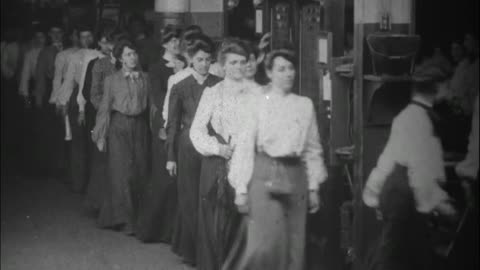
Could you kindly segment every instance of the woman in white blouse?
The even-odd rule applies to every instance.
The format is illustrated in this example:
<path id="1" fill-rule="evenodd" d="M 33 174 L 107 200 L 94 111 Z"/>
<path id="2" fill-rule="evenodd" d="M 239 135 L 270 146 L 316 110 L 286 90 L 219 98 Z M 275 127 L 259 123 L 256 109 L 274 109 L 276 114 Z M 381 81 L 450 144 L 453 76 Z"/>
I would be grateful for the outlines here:
<path id="1" fill-rule="evenodd" d="M 239 127 L 228 178 L 236 193 L 235 203 L 242 210 L 248 209 L 248 223 L 246 245 L 236 245 L 229 256 L 229 262 L 222 267 L 229 270 L 242 269 L 258 270 L 262 269 L 303 270 L 304 264 L 305 230 L 307 211 L 314 212 L 318 210 L 319 205 L 318 188 L 327 179 L 327 170 L 324 164 L 314 107 L 310 99 L 291 93 L 294 84 L 296 72 L 296 62 L 294 53 L 288 50 L 274 50 L 267 56 L 265 66 L 267 75 L 271 81 L 264 89 L 264 93 L 248 106 L 243 109 L 250 114 Z"/>
<path id="2" fill-rule="evenodd" d="M 243 79 L 249 53 L 240 41 L 233 40 L 225 43 L 220 49 L 219 56 L 219 62 L 225 73 L 225 79 L 221 82 L 210 88 L 205 89 L 196 112 L 190 132 L 190 137 L 194 146 L 199 153 L 203 155 L 200 183 L 200 207 L 198 232 L 199 238 L 197 249 L 198 254 L 197 269 L 202 270 L 219 270 L 227 254 L 236 232 L 241 217 L 234 204 L 235 192 L 229 184 L 227 178 L 227 163 L 231 156 L 241 122 L 245 119 L 245 109 L 250 101 L 259 93 L 260 89 L 254 82 Z"/>

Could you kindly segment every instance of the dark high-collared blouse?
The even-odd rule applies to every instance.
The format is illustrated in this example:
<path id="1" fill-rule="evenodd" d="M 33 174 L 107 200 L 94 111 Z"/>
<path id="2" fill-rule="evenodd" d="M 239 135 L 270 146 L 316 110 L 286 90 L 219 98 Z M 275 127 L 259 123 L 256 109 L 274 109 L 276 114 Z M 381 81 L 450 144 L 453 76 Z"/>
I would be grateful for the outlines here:
<path id="1" fill-rule="evenodd" d="M 193 121 L 200 99 L 205 88 L 214 86 L 223 79 L 213 75 L 209 75 L 201 85 L 192 74 L 185 79 L 173 86 L 169 100 L 169 109 L 167 125 L 167 143 L 168 161 L 176 161 L 175 145 L 181 130 L 184 129 L 189 129 Z"/>
<path id="2" fill-rule="evenodd" d="M 110 57 L 105 57 L 95 62 L 92 72 L 92 77 L 90 93 L 90 101 L 95 109 L 98 110 L 102 100 L 104 88 L 104 84 L 106 77 L 107 77 L 115 73 L 116 70 L 115 65 L 112 61 Z"/>

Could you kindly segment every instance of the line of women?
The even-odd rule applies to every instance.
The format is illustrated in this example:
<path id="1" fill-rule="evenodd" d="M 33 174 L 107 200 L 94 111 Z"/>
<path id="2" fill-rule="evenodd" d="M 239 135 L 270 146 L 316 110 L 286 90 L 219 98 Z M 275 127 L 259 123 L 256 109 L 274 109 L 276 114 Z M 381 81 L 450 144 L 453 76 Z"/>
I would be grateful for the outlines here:
<path id="1" fill-rule="evenodd" d="M 324 166 L 316 119 L 312 103 L 309 99 L 291 93 L 294 84 L 296 67 L 295 55 L 287 50 L 272 51 L 265 61 L 267 74 L 271 82 L 266 86 L 261 86 L 254 82 L 258 61 L 258 53 L 249 42 L 232 39 L 225 40 L 218 49 L 216 66 L 220 67 L 223 79 L 210 73 L 215 52 L 213 42 L 201 32 L 182 37 L 181 45 L 188 67 L 167 80 L 167 98 L 163 118 L 166 123 L 166 135 L 160 125 L 157 138 L 165 138 L 166 168 L 171 177 L 176 177 L 175 184 L 167 185 L 168 177 L 152 179 L 152 182 L 165 179 L 162 200 L 166 204 L 176 185 L 178 206 L 176 220 L 163 220 L 174 225 L 171 241 L 173 251 L 182 257 L 185 263 L 204 269 L 302 269 L 304 265 L 305 225 L 307 210 L 316 211 L 318 207 L 318 187 L 327 178 L 327 171 Z M 154 162 L 153 167 L 160 165 Z"/>
<path id="2" fill-rule="evenodd" d="M 94 41 L 92 29 L 80 28 L 75 35 L 80 40 L 73 48 L 56 50 L 48 64 L 54 72 L 49 102 L 56 105 L 62 116 L 55 120 L 64 125 L 65 140 L 71 140 L 70 163 L 71 185 L 76 192 L 85 191 L 85 206 L 94 211 L 99 227 L 114 230 L 136 237 L 143 242 L 161 242 L 171 244 L 173 250 L 187 264 L 202 270 L 239 269 L 302 269 L 304 264 L 305 226 L 307 211 L 316 211 L 319 205 L 318 188 L 327 176 L 322 154 L 315 113 L 311 100 L 293 93 L 297 62 L 293 53 L 287 50 L 274 50 L 266 58 L 262 49 L 268 45 L 267 36 L 257 46 L 247 41 L 227 38 L 217 45 L 195 25 L 182 30 L 166 25 L 161 34 L 160 58 L 144 66 L 145 53 L 122 32 L 105 26 Z M 262 86 L 257 83 L 260 65 L 264 65 L 269 84 Z"/>

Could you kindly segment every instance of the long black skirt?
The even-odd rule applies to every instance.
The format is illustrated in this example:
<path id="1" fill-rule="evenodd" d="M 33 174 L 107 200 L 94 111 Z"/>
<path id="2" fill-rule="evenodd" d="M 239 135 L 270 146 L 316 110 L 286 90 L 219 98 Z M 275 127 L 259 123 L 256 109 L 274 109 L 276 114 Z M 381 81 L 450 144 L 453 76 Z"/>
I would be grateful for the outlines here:
<path id="1" fill-rule="evenodd" d="M 227 175 L 227 164 L 226 160 L 220 157 L 204 157 L 202 163 L 202 168 L 200 180 L 200 201 L 199 216 L 197 253 L 198 251 L 197 269 L 202 270 L 216 270 L 220 269 L 230 250 L 236 236 L 241 217 L 234 203 L 235 196 L 235 192 L 228 182 Z"/>
<path id="2" fill-rule="evenodd" d="M 431 269 L 432 264 L 433 252 L 428 226 L 428 221 L 427 217 L 416 210 L 414 196 L 408 182 L 407 168 L 397 165 L 394 171 L 386 181 L 380 195 L 380 209 L 382 213 L 383 219 L 382 231 L 376 255 L 373 264 L 370 268 L 377 270 L 418 270 Z"/>
<path id="3" fill-rule="evenodd" d="M 34 108 L 34 113 L 35 145 L 35 163 L 37 168 L 37 172 L 42 176 L 55 177 L 60 177 L 66 168 L 65 157 L 63 124 L 61 118 L 56 114 L 54 105 L 44 103 L 41 108 Z"/>
<path id="4" fill-rule="evenodd" d="M 167 155 L 165 147 L 165 141 L 158 138 L 157 134 L 152 134 L 152 142 L 151 155 L 152 163 L 151 174 L 143 189 L 137 223 L 137 236 L 141 241 L 148 242 L 159 242 L 170 243 L 172 237 L 177 215 L 177 185 L 175 177 L 171 177 L 166 169 Z"/>
<path id="5" fill-rule="evenodd" d="M 108 161 L 108 172 L 109 185 L 106 189 L 105 199 L 100 211 L 98 222 L 101 227 L 112 227 L 124 225 L 126 230 L 134 232 L 142 189 L 147 175 L 147 124 L 144 116 L 127 116 L 117 112 L 113 112 L 111 117 L 107 141 Z"/>
<path id="6" fill-rule="evenodd" d="M 69 174 L 72 190 L 78 193 L 82 193 L 84 192 L 88 182 L 89 167 L 88 160 L 89 149 L 88 148 L 88 143 L 89 135 L 86 126 L 78 124 L 79 108 L 77 104 L 76 99 L 78 92 L 78 87 L 74 89 L 74 90 L 71 96 L 68 107 L 68 114 L 70 122 L 72 137 L 70 153 L 70 163 Z"/>
<path id="7" fill-rule="evenodd" d="M 88 139 L 88 146 L 90 149 L 90 155 L 89 178 L 84 203 L 86 208 L 97 213 L 100 209 L 104 200 L 108 181 L 107 174 L 108 156 L 107 152 L 100 152 L 94 142 L 90 139 Z M 96 110 L 91 106 L 86 106 L 86 116 L 87 128 L 90 134 L 94 127 L 95 123 Z"/>
<path id="8" fill-rule="evenodd" d="M 185 128 L 180 134 L 178 142 L 178 174 L 177 178 L 178 198 L 178 209 L 177 222 L 172 243 L 172 250 L 184 259 L 189 264 L 195 264 L 197 258 L 196 251 L 198 220 L 198 210 L 200 174 L 201 170 L 202 157 L 195 149 L 189 137 L 189 129 Z"/>

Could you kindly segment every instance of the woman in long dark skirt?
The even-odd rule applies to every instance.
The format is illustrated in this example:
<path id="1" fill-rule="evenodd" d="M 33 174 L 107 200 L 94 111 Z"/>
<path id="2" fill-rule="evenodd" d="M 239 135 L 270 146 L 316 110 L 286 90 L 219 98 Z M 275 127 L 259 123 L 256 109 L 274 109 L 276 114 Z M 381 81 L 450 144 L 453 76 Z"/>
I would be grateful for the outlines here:
<path id="1" fill-rule="evenodd" d="M 117 71 L 115 63 L 116 61 L 112 54 L 113 47 L 120 36 L 113 33 L 103 32 L 98 43 L 102 52 L 105 56 L 96 60 L 91 61 L 88 66 L 83 93 L 89 97 L 85 97 L 88 101 L 86 108 L 86 116 L 87 130 L 92 131 L 95 125 L 95 118 L 99 108 L 103 95 L 103 90 L 105 78 L 113 74 Z M 92 143 L 90 153 L 91 159 L 89 179 L 85 199 L 86 208 L 96 211 L 100 211 L 104 202 L 107 177 L 107 153 L 99 151 L 94 143 Z M 91 67 L 91 73 L 87 72 Z"/>
<path id="2" fill-rule="evenodd" d="M 163 127 L 165 121 L 162 116 L 162 110 L 167 88 L 168 78 L 175 73 L 179 61 L 177 57 L 179 53 L 179 41 L 180 31 L 170 26 L 166 26 L 162 32 L 162 43 L 165 50 L 161 59 L 149 67 L 149 75 L 151 82 L 151 91 L 150 95 L 153 102 L 151 110 L 151 119 L 150 119 L 152 135 L 151 150 L 151 158 L 152 162 L 150 178 L 143 189 L 143 194 L 137 224 L 137 236 L 141 241 L 148 242 L 157 242 L 159 241 L 169 243 L 173 234 L 173 229 L 175 225 L 175 220 L 177 212 L 177 196 L 176 179 L 169 175 L 165 167 L 167 160 L 167 155 L 165 147 L 166 132 Z"/>
<path id="3" fill-rule="evenodd" d="M 229 184 L 227 179 L 228 169 L 228 163 L 237 135 L 239 122 L 243 119 L 242 115 L 247 103 L 260 92 L 260 87 L 256 83 L 244 80 L 244 72 L 248 55 L 247 51 L 239 41 L 227 41 L 219 51 L 219 62 L 225 71 L 225 80 L 205 90 L 200 101 L 190 133 L 191 140 L 198 152 L 203 155 L 202 168 L 200 179 L 200 199 L 197 252 L 198 252 L 197 269 L 202 270 L 217 270 L 221 268 L 235 237 L 241 217 L 234 203 L 235 193 L 233 189 Z"/>
<path id="4" fill-rule="evenodd" d="M 138 61 L 138 56 L 133 45 L 128 41 L 121 41 L 114 47 L 114 55 L 122 64 L 122 69 L 105 79 L 103 97 L 97 114 L 96 123 L 92 136 L 100 151 L 105 151 L 108 144 L 108 176 L 110 184 L 107 195 L 110 203 L 109 215 L 105 214 L 104 220 L 100 221 L 103 226 L 123 229 L 126 234 L 134 234 L 141 192 L 144 183 L 147 176 L 147 138 L 148 126 L 146 113 L 148 104 L 149 80 L 145 73 L 137 71 Z"/>
<path id="5" fill-rule="evenodd" d="M 109 35 L 101 38 L 99 43 L 104 49 L 105 57 L 97 60 L 93 63 L 89 63 L 89 66 L 93 64 L 91 75 L 91 84 L 89 93 L 90 99 L 86 108 L 87 120 L 87 126 L 88 130 L 92 130 L 95 125 L 95 118 L 101 103 L 103 95 L 103 87 L 105 78 L 115 73 L 117 69 L 115 67 L 115 59 L 112 54 L 113 47 L 115 43 Z M 85 198 L 85 203 L 88 208 L 97 211 L 101 209 L 105 199 L 107 172 L 107 153 L 99 151 L 94 143 L 91 152 L 90 177 L 87 188 L 87 192 Z M 87 79 L 85 79 L 85 84 L 87 84 Z M 87 91 L 83 92 L 87 94 Z"/>
<path id="6" fill-rule="evenodd" d="M 188 45 L 187 52 L 192 64 L 192 74 L 172 87 L 169 103 L 169 109 L 167 125 L 167 151 L 168 156 L 167 169 L 172 176 L 178 172 L 177 182 L 178 194 L 178 218 L 172 245 L 173 251 L 183 257 L 184 261 L 189 264 L 195 264 L 197 258 L 196 251 L 197 235 L 198 201 L 199 181 L 201 169 L 201 156 L 195 149 L 189 137 L 189 132 L 204 88 L 215 86 L 221 79 L 208 73 L 213 49 L 212 41 L 204 35 L 198 37 Z"/>
<path id="7" fill-rule="evenodd" d="M 295 78 L 295 55 L 289 50 L 277 50 L 270 53 L 266 60 L 266 70 L 271 82 L 256 101 L 251 103 L 245 110 L 252 113 L 242 121 L 233 154 L 228 178 L 236 193 L 235 202 L 240 209 L 247 210 L 247 240 L 239 237 L 222 268 L 226 270 L 260 270 L 267 269 L 290 270 L 304 270 L 306 216 L 308 207 L 312 213 L 319 207 L 318 188 L 328 175 L 323 160 L 315 113 L 311 100 L 291 93 Z"/>

